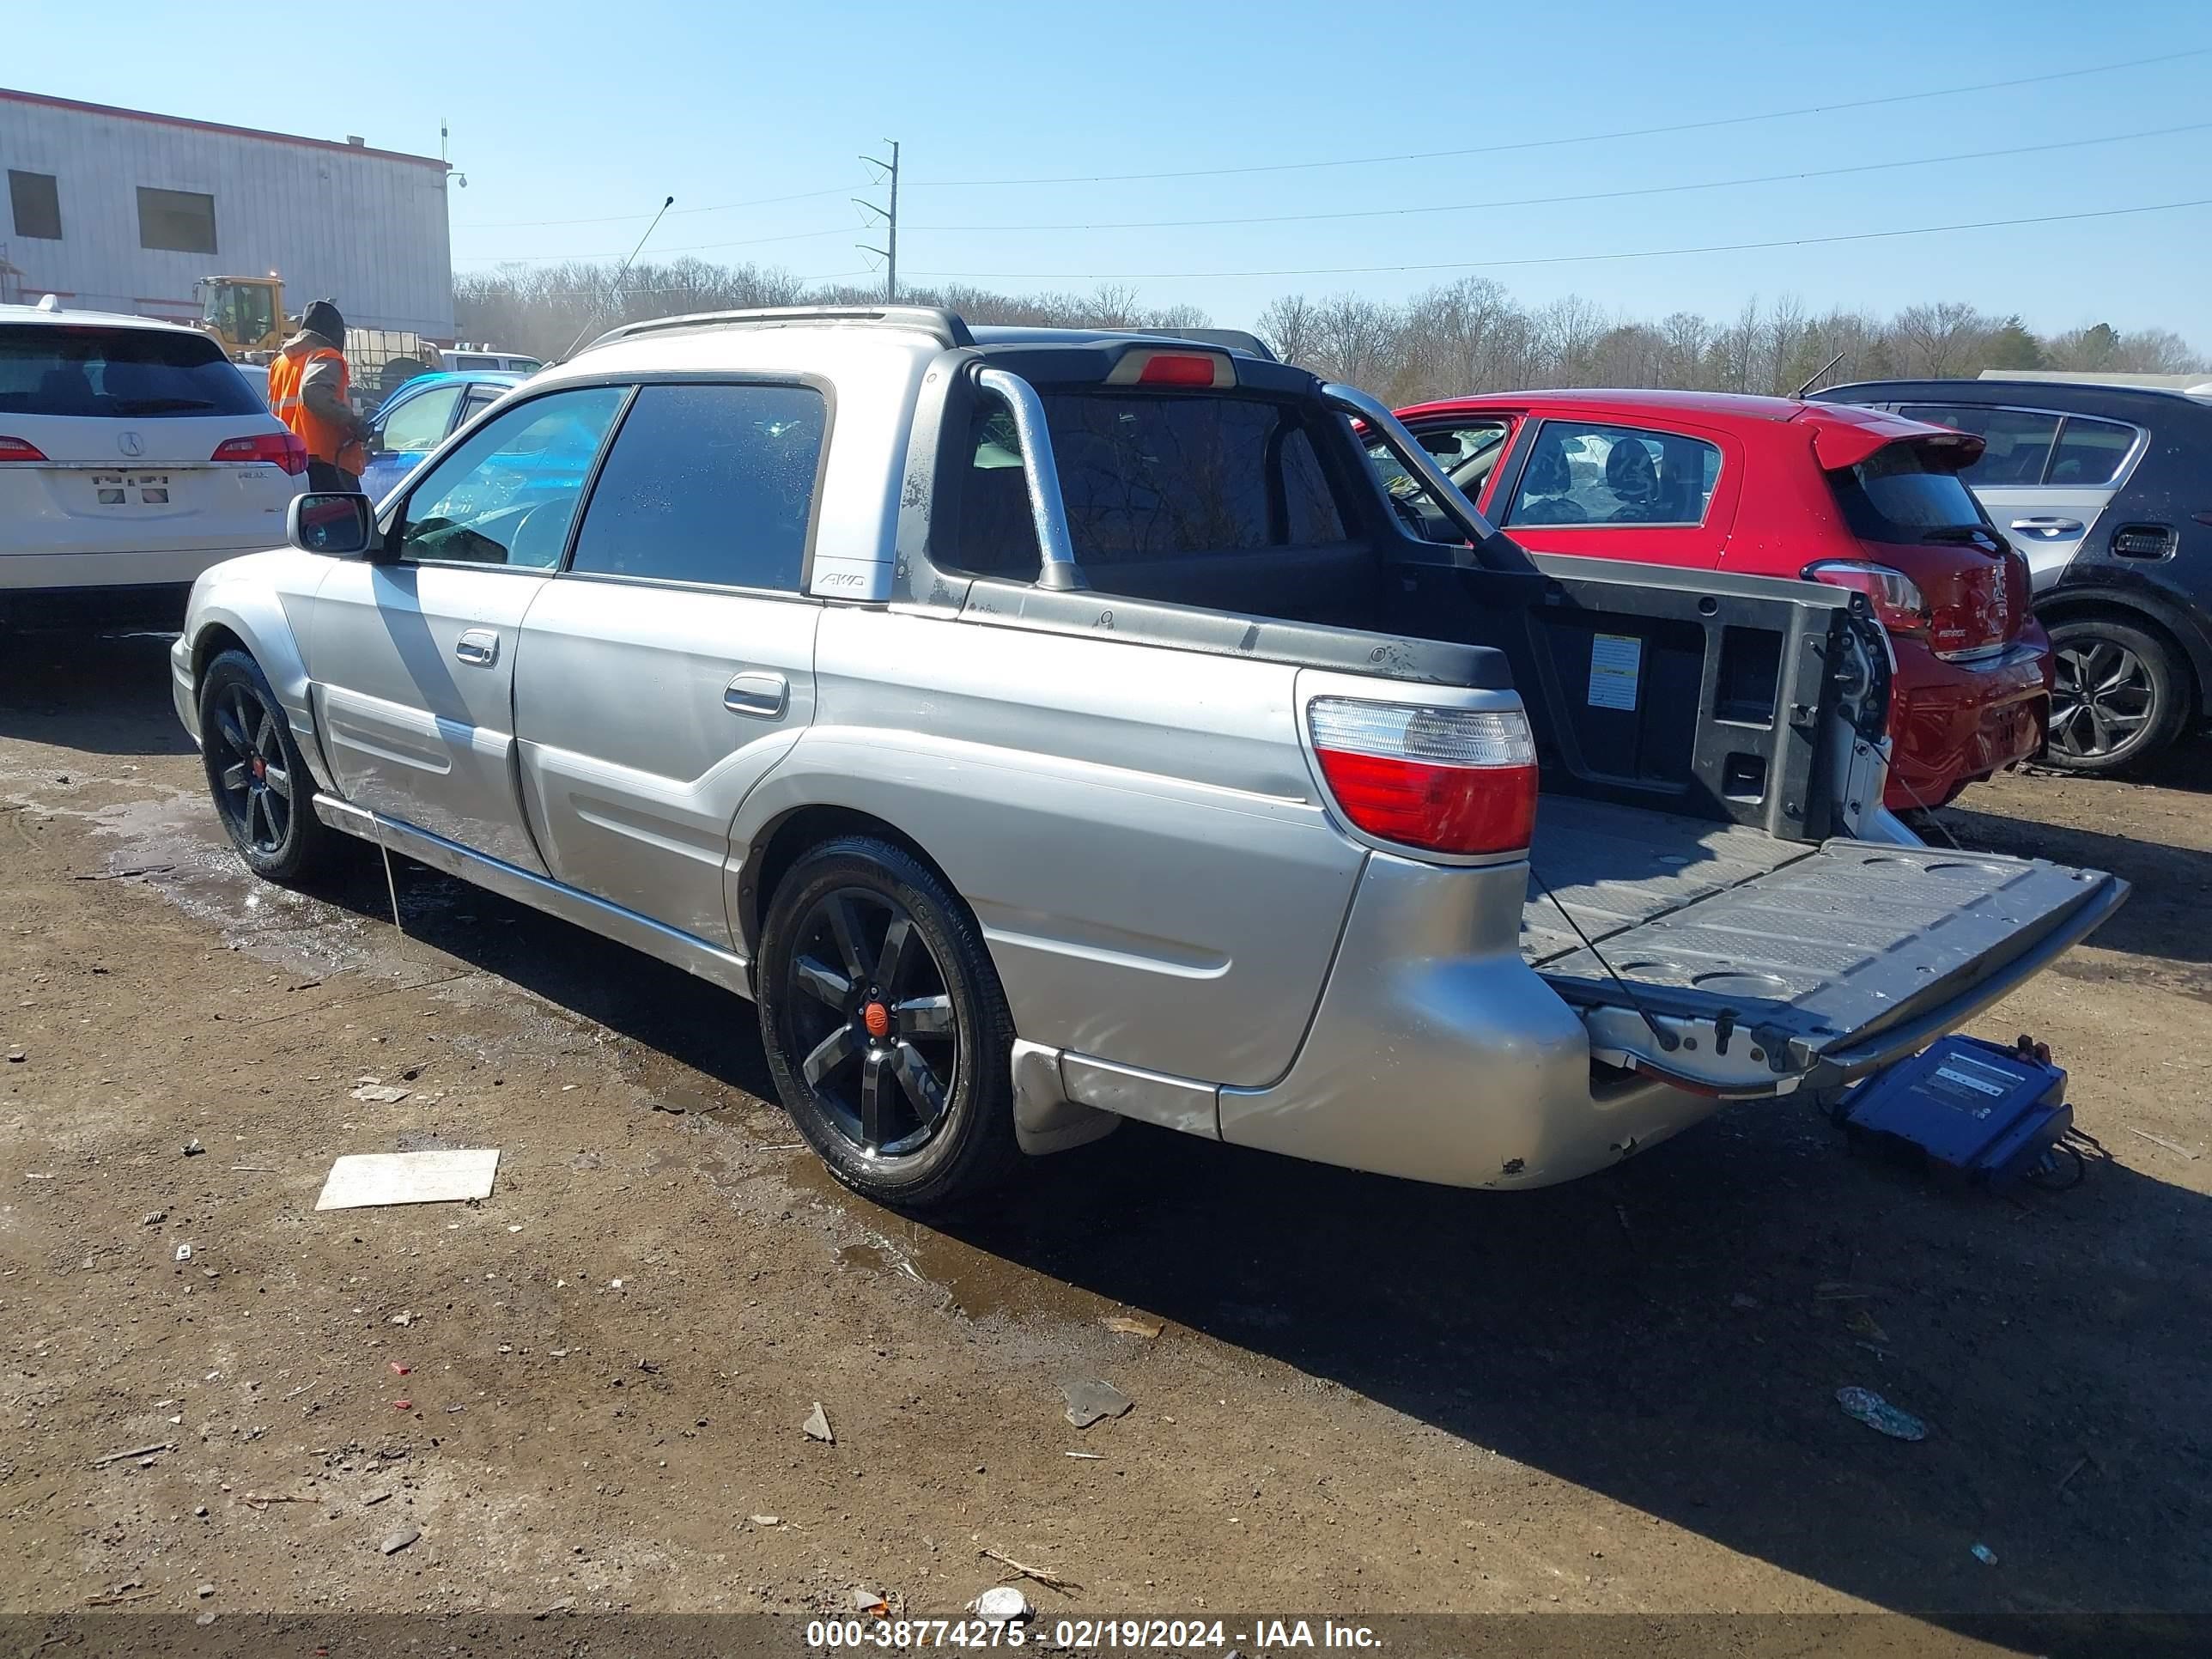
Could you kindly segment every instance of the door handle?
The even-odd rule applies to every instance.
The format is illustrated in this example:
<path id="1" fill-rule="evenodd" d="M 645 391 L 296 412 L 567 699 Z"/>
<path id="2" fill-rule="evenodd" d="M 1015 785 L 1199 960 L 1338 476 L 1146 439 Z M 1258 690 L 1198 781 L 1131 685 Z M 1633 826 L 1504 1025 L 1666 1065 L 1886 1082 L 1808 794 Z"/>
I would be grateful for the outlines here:
<path id="1" fill-rule="evenodd" d="M 736 675 L 726 687 L 723 700 L 725 708 L 732 713 L 766 719 L 781 718 L 788 708 L 789 685 L 783 674 L 764 672 L 746 672 Z"/>
<path id="2" fill-rule="evenodd" d="M 498 635 L 489 630 L 471 629 L 461 635 L 454 647 L 454 655 L 459 661 L 471 665 L 489 666 L 495 663 L 498 653 Z"/>
<path id="3" fill-rule="evenodd" d="M 2081 532 L 2084 527 L 2081 521 L 2056 516 L 2037 516 L 2013 520 L 2010 527 L 2014 531 L 2051 538 Z"/>

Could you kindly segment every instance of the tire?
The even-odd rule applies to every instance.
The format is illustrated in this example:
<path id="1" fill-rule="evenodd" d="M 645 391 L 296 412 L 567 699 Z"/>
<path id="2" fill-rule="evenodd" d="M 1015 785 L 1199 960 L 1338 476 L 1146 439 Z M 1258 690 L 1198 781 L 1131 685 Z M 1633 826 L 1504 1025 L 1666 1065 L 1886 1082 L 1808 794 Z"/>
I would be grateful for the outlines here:
<path id="1" fill-rule="evenodd" d="M 1020 1156 L 1014 1135 L 1011 1068 L 1012 1025 L 1001 985 L 972 915 L 933 872 L 904 848 L 872 836 L 836 838 L 807 852 L 786 872 L 771 897 L 756 977 L 763 1044 L 781 1100 L 799 1130 L 841 1182 L 873 1201 L 911 1213 L 942 1210 L 983 1194 L 1012 1175 Z"/>
<path id="2" fill-rule="evenodd" d="M 2113 775 L 2149 761 L 2169 747 L 2182 732 L 2190 717 L 2193 689 L 2189 670 L 2171 643 L 2157 634 L 2113 616 L 2094 614 L 2063 618 L 2050 626 L 2056 678 L 2044 762 L 2055 769 L 2091 775 Z"/>
<path id="3" fill-rule="evenodd" d="M 201 679 L 198 697 L 204 767 L 218 817 L 240 858 L 255 874 L 279 884 L 299 885 L 328 867 L 337 850 L 337 834 L 321 823 L 310 807 L 314 786 L 278 698 L 255 660 L 243 651 L 230 650 L 216 656 Z"/>

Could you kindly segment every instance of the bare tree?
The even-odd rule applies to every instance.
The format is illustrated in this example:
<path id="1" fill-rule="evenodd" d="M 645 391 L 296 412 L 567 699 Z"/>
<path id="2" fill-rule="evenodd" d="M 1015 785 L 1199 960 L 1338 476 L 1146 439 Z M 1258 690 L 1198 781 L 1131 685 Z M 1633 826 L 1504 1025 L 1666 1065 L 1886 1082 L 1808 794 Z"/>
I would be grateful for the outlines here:
<path id="1" fill-rule="evenodd" d="M 1953 378 L 1978 367 L 1978 347 L 1994 331 L 1989 321 L 1972 306 L 1955 301 L 1911 307 L 1899 314 L 1892 328 L 1902 349 L 1906 374 L 1924 378 Z"/>
<path id="2" fill-rule="evenodd" d="M 1960 301 L 1913 307 L 1888 319 L 1838 308 L 1813 318 L 1794 296 L 1765 307 L 1754 296 L 1724 325 L 1683 311 L 1656 322 L 1613 317 L 1577 295 L 1530 310 L 1491 278 L 1469 276 L 1393 304 L 1346 292 L 1317 302 L 1302 293 L 1280 295 L 1261 313 L 1256 330 L 1280 358 L 1364 386 L 1395 403 L 1487 390 L 1597 384 L 1791 393 L 1841 352 L 1826 383 L 1908 374 L 1944 376 L 2037 366 L 2098 372 L 2182 372 L 2208 368 L 2204 356 L 2172 331 L 2151 327 L 2124 334 L 2104 322 L 2039 337 L 2016 317 L 1992 318 Z M 724 266 L 688 258 L 633 268 L 617 287 L 615 266 L 577 262 L 540 268 L 507 266 L 455 278 L 457 331 L 551 358 L 577 337 L 646 317 L 806 301 L 875 305 L 877 289 L 809 284 L 779 267 Z M 970 286 L 909 289 L 913 303 L 944 305 L 975 323 L 1176 330 L 1206 325 L 1206 313 L 1193 307 L 1148 307 L 1133 285 L 1110 283 L 1089 292 L 1007 295 Z"/>

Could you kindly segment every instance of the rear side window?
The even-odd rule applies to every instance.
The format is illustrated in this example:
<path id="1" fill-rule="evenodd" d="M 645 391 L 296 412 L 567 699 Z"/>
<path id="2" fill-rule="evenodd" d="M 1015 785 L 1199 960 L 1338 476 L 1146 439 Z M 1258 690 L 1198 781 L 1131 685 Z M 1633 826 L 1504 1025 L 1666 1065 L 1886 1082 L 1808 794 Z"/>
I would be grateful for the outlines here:
<path id="1" fill-rule="evenodd" d="M 1346 539 L 1345 516 L 1297 406 L 1260 398 L 1134 395 L 1087 392 L 1042 393 L 1072 541 L 1079 563 L 1100 568 L 1147 561 L 1338 543 Z M 1039 565 L 1019 443 L 1010 414 L 987 404 L 974 419 L 947 563 L 962 569 L 1030 579 Z"/>
<path id="2" fill-rule="evenodd" d="M 2129 424 L 2070 415 L 2064 421 L 2045 481 L 2058 486 L 2094 487 L 2112 484 L 2136 444 L 2139 429 Z"/>
<path id="3" fill-rule="evenodd" d="M 586 507 L 570 567 L 575 572 L 790 592 L 799 591 L 826 421 L 826 401 L 811 386 L 685 384 L 647 386 L 641 390 L 611 449 Z"/>
<path id="4" fill-rule="evenodd" d="M 1982 457 L 1959 474 L 1971 488 L 1996 488 L 2039 484 L 2059 432 L 2060 416 L 2031 410 L 1972 405 L 1910 405 L 1898 410 L 1906 418 L 1949 427 L 1984 437 L 1985 447 Z"/>
<path id="5" fill-rule="evenodd" d="M 0 414 L 133 419 L 267 413 L 267 407 L 210 339 L 192 333 L 155 329 L 105 328 L 64 325 L 0 325 Z"/>
<path id="6" fill-rule="evenodd" d="M 1547 420 L 1538 431 L 1504 520 L 1508 526 L 1584 527 L 1618 525 L 1697 526 L 1703 523 L 1721 471 L 1721 453 L 1717 445 L 1679 434 L 1571 421 Z"/>
<path id="7" fill-rule="evenodd" d="M 1855 466 L 1831 471 L 1827 476 L 1850 531 L 1864 540 L 1904 544 L 1995 536 L 1960 475 L 1910 441 L 1888 444 Z"/>

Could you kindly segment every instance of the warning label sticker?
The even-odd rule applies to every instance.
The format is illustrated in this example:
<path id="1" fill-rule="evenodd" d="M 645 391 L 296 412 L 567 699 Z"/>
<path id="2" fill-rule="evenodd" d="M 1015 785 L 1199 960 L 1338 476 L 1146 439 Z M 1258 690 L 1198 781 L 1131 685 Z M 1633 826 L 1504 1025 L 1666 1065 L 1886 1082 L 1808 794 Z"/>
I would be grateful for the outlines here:
<path id="1" fill-rule="evenodd" d="M 1641 641 L 1638 637 L 1597 634 L 1593 640 L 1587 700 L 1591 707 L 1632 710 L 1637 707 L 1640 678 Z"/>

